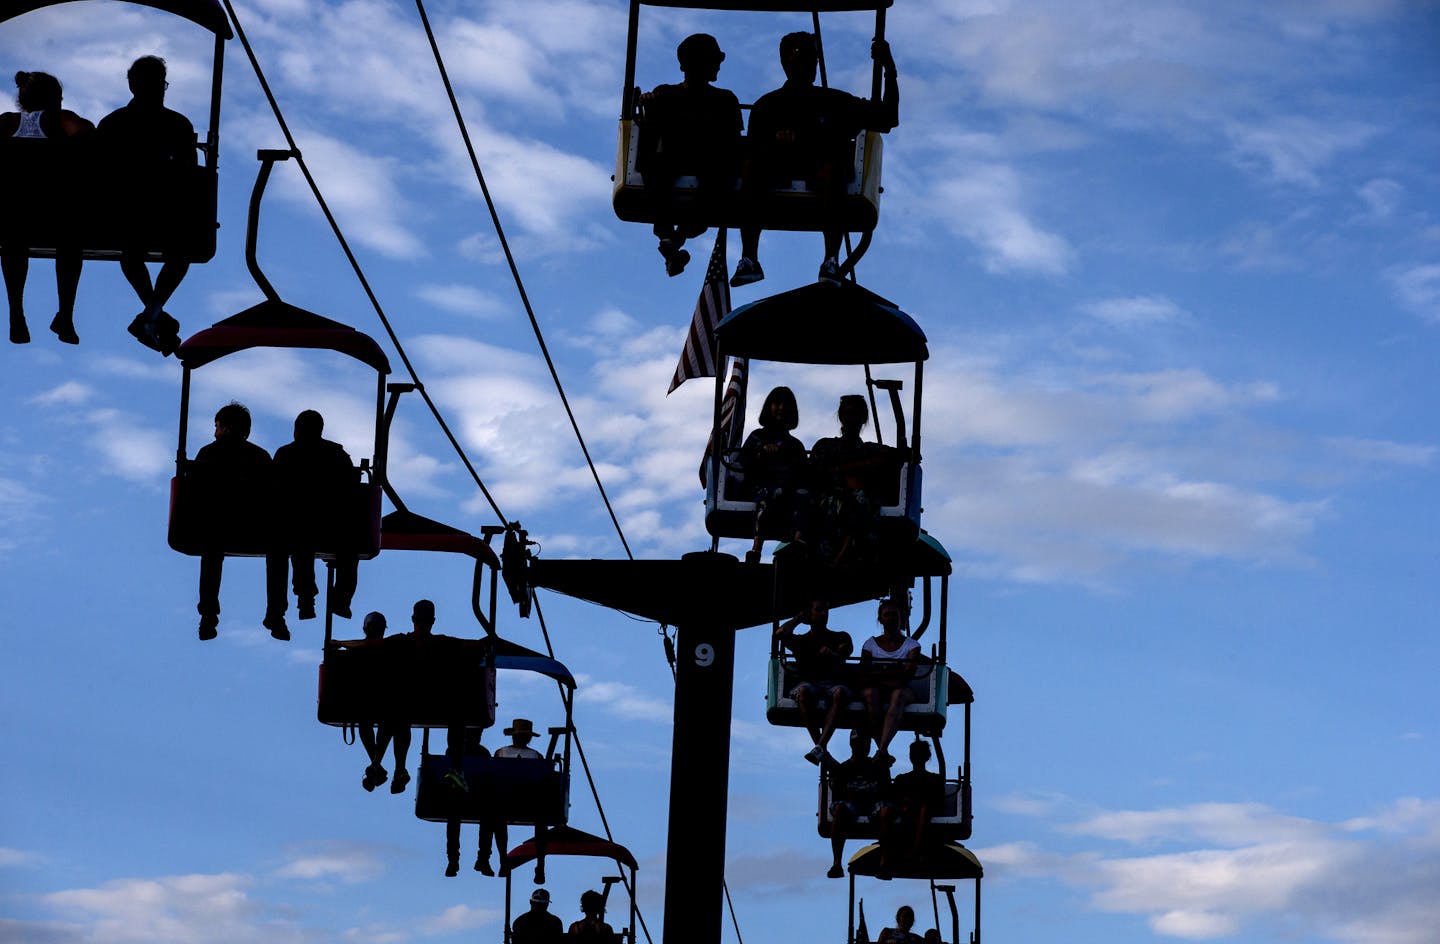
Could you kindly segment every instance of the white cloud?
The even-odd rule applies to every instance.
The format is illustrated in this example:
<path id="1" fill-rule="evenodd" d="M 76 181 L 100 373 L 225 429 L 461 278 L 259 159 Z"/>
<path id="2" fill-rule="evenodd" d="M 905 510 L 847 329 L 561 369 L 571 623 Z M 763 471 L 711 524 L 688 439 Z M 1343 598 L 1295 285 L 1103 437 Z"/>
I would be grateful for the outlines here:
<path id="1" fill-rule="evenodd" d="M 35 853 L 13 848 L 0 847 L 0 868 L 7 867 L 23 867 L 38 863 L 42 858 Z"/>
<path id="2" fill-rule="evenodd" d="M 1000 165 L 974 166 L 941 180 L 934 186 L 934 200 L 927 201 L 929 212 L 948 228 L 979 247 L 986 270 L 997 273 L 1015 271 L 1052 275 L 1062 274 L 1069 268 L 1074 252 L 1064 238 L 1045 231 L 1032 221 L 1023 209 L 1019 177 L 1011 167 Z"/>
<path id="3" fill-rule="evenodd" d="M 1440 263 L 1421 264 L 1391 267 L 1383 273 L 1394 294 L 1401 305 L 1432 323 L 1440 323 Z"/>
<path id="4" fill-rule="evenodd" d="M 470 317 L 491 318 L 505 311 L 505 304 L 495 296 L 472 286 L 452 283 L 422 285 L 415 290 L 416 296 L 440 309 Z"/>
<path id="5" fill-rule="evenodd" d="M 1430 466 L 1435 457 L 1438 447 L 1381 440 L 1350 437 L 1328 437 L 1323 441 L 1337 453 L 1351 460 L 1369 464 L 1420 467 Z"/>
<path id="6" fill-rule="evenodd" d="M 82 419 L 91 427 L 91 444 L 103 457 L 106 471 L 134 481 L 153 483 L 164 478 L 173 467 L 173 441 L 169 436 L 142 424 L 138 419 L 119 410 L 107 408 L 86 413 Z"/>
<path id="7" fill-rule="evenodd" d="M 95 395 L 94 389 L 76 381 L 68 381 L 50 390 L 32 397 L 29 402 L 36 405 L 51 406 L 57 405 L 68 406 L 76 406 L 85 403 Z"/>
<path id="8" fill-rule="evenodd" d="M 80 941 L 98 944 L 250 944 L 261 939 L 273 944 L 300 944 L 308 935 L 290 919 L 270 916 L 265 908 L 249 896 L 254 881 L 243 875 L 228 873 L 213 875 L 194 874 L 149 879 L 115 879 L 95 888 L 67 890 L 43 895 L 42 902 L 63 916 Z"/>
<path id="9" fill-rule="evenodd" d="M 314 881 L 338 880 L 348 883 L 370 881 L 382 874 L 383 866 L 378 856 L 371 850 L 353 843 L 331 842 L 313 850 L 296 852 L 287 863 L 274 872 L 278 878 Z M 306 664 L 313 664 L 316 656 L 313 652 L 307 654 Z"/>
<path id="10" fill-rule="evenodd" d="M 438 915 L 421 920 L 420 926 L 424 933 L 432 935 L 472 929 L 495 923 L 503 918 L 503 912 L 492 909 L 479 909 L 460 904 L 446 909 Z"/>
<path id="11" fill-rule="evenodd" d="M 1134 296 L 1101 300 L 1080 305 L 1080 310 L 1088 315 L 1117 328 L 1132 328 L 1183 320 L 1188 317 L 1185 311 L 1172 301 L 1161 296 Z"/>
<path id="12" fill-rule="evenodd" d="M 1386 220 L 1393 216 L 1400 205 L 1405 193 L 1405 187 L 1398 182 L 1387 178 L 1377 178 L 1368 181 L 1357 190 L 1357 194 L 1365 205 L 1369 217 L 1375 220 Z"/>
<path id="13" fill-rule="evenodd" d="M 1320 171 L 1341 153 L 1360 148 L 1377 133 L 1377 128 L 1356 122 L 1338 122 L 1298 116 L 1271 118 L 1264 123 L 1238 124 L 1228 129 L 1234 155 L 1241 167 L 1258 168 L 1267 176 L 1282 183 L 1315 186 L 1320 183 Z"/>
<path id="14" fill-rule="evenodd" d="M 577 705 L 597 707 L 620 718 L 669 724 L 673 717 L 673 706 L 667 701 L 653 696 L 625 683 L 596 681 L 587 675 L 577 675 L 576 695 Z"/>
<path id="15" fill-rule="evenodd" d="M 1065 829 L 1071 833 L 1134 844 L 1190 847 L 1148 855 L 1116 856 L 1103 849 L 1056 854 L 1030 841 L 976 850 L 987 865 L 1001 865 L 1000 876 L 1059 878 L 1076 887 L 1090 889 L 1091 904 L 1099 910 L 1144 916 L 1156 935 L 1201 941 L 1256 930 L 1260 935 L 1300 936 L 1351 944 L 1419 944 L 1433 940 L 1440 904 L 1433 891 L 1440 876 L 1440 800 L 1403 799 L 1373 816 L 1332 823 L 1289 816 L 1259 804 L 1208 803 L 1148 811 L 1125 810 L 1102 812 Z"/>

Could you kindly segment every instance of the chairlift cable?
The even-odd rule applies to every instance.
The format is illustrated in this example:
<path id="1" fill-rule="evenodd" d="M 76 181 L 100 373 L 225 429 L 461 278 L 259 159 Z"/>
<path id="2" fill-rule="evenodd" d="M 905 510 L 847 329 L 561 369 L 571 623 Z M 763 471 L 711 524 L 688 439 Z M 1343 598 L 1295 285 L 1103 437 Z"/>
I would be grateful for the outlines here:
<path id="1" fill-rule="evenodd" d="M 572 720 L 571 738 L 578 755 L 607 840 L 615 842 L 614 836 L 609 824 L 578 731 Z M 556 658 L 537 592 L 532 587 L 531 596 L 533 606 L 545 643 L 546 651 L 550 658 Z M 653 943 L 641 910 L 635 897 L 637 889 L 631 888 L 622 868 L 619 877 L 629 893 L 648 944 Z M 569 691 L 557 680 L 556 684 L 568 716 L 573 719 L 573 690 Z"/>
<path id="2" fill-rule="evenodd" d="M 373 289 L 313 177 L 281 110 L 230 0 L 223 0 L 227 12 L 288 146 L 309 187 L 359 282 L 418 391 L 447 439 L 499 520 L 504 524 L 508 521 L 463 448 L 451 430 L 425 387 Z"/>
<path id="3" fill-rule="evenodd" d="M 467 127 L 422 0 L 416 0 L 416 5 L 475 175 L 487 205 L 498 239 L 507 261 L 521 302 L 527 314 L 539 347 L 580 447 L 620 541 L 628 558 L 634 560 L 632 553 L 569 402 L 557 370 L 549 352 L 516 262 L 510 248 L 496 207 L 483 174 Z"/>

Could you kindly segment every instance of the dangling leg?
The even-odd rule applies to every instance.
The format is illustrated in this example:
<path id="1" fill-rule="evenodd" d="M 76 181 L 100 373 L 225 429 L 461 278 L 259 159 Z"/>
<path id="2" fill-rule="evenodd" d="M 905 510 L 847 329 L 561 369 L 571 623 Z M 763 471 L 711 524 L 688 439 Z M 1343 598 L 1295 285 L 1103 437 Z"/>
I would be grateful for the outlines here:
<path id="1" fill-rule="evenodd" d="M 29 343 L 30 338 L 23 308 L 23 295 L 28 273 L 29 262 L 27 252 L 22 249 L 17 251 L 7 250 L 0 254 L 0 269 L 3 269 L 3 275 L 9 307 L 9 336 L 12 343 L 20 344 Z"/>
<path id="2" fill-rule="evenodd" d="M 83 261 L 80 251 L 67 249 L 62 252 L 58 251 L 55 261 L 58 303 L 58 312 L 49 327 L 64 344 L 79 344 L 79 339 L 73 324 L 73 313 Z"/>

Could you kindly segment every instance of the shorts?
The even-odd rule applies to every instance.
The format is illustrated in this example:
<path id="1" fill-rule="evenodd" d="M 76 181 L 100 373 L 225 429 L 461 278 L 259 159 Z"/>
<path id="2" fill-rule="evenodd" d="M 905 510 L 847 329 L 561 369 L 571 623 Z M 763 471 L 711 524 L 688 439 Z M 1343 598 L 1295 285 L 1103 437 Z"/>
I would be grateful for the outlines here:
<path id="1" fill-rule="evenodd" d="M 852 700 L 853 693 L 850 687 L 841 683 L 821 680 L 813 682 L 803 681 L 794 686 L 789 693 L 789 698 L 798 700 L 802 690 L 809 689 L 817 700 L 824 701 L 828 700 L 833 689 L 839 688 L 844 692 L 842 701 L 847 703 Z"/>

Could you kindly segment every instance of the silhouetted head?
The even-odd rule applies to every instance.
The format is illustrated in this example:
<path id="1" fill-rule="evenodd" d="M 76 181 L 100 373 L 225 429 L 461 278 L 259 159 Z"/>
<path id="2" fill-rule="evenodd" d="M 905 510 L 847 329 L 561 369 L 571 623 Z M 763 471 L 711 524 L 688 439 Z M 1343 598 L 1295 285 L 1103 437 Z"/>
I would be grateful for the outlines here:
<path id="1" fill-rule="evenodd" d="M 248 440 L 251 430 L 251 416 L 247 408 L 238 402 L 232 401 L 217 411 L 214 418 L 215 428 L 215 437 L 218 439 L 225 435 L 237 437 L 242 440 Z"/>
<path id="2" fill-rule="evenodd" d="M 546 889 L 543 888 L 534 890 L 530 897 L 531 911 L 546 911 L 549 906 L 551 898 L 550 894 Z"/>
<path id="3" fill-rule="evenodd" d="M 861 730 L 857 728 L 851 730 L 849 737 L 849 741 L 852 757 L 864 757 L 869 755 L 870 747 L 870 737 Z"/>
<path id="4" fill-rule="evenodd" d="M 435 606 L 433 602 L 427 599 L 420 599 L 414 605 L 412 611 L 412 624 L 415 631 L 423 635 L 428 635 L 435 621 Z"/>
<path id="5" fill-rule="evenodd" d="M 792 430 L 798 426 L 798 406 L 792 390 L 785 386 L 777 386 L 767 394 L 760 413 L 759 422 L 762 427 Z"/>
<path id="6" fill-rule="evenodd" d="M 580 905 L 582 913 L 588 916 L 600 916 L 605 913 L 604 898 L 601 893 L 593 890 L 588 890 L 581 894 Z"/>
<path id="7" fill-rule="evenodd" d="M 909 757 L 913 765 L 917 767 L 923 767 L 928 763 L 932 756 L 932 751 L 928 741 L 918 739 L 911 742 L 909 749 Z"/>
<path id="8" fill-rule="evenodd" d="M 900 606 L 889 598 L 880 601 L 877 610 L 877 620 L 884 630 L 898 629 L 901 625 L 902 612 Z"/>
<path id="9" fill-rule="evenodd" d="M 362 630 L 366 639 L 377 639 L 383 637 L 387 624 L 384 615 L 376 610 L 365 615 L 362 624 Z"/>
<path id="10" fill-rule="evenodd" d="M 915 917 L 913 909 L 907 905 L 901 905 L 896 913 L 896 920 L 897 926 L 900 930 L 908 932 L 914 923 Z"/>
<path id="11" fill-rule="evenodd" d="M 685 38 L 677 47 L 677 57 L 681 70 L 687 73 L 693 70 L 704 71 L 708 69 L 717 69 L 726 57 L 714 36 L 706 33 L 696 33 Z"/>
<path id="12" fill-rule="evenodd" d="M 868 406 L 863 395 L 853 394 L 841 396 L 836 415 L 843 431 L 853 431 L 857 433 L 868 423 L 869 417 Z"/>
<path id="13" fill-rule="evenodd" d="M 825 598 L 816 598 L 811 601 L 809 609 L 809 624 L 814 628 L 824 628 L 828 625 L 829 603 Z"/>
<path id="14" fill-rule="evenodd" d="M 298 414 L 294 423 L 294 437 L 296 441 L 316 441 L 320 439 L 323 432 L 324 422 L 322 415 L 317 411 L 308 409 Z"/>
<path id="15" fill-rule="evenodd" d="M 818 55 L 814 35 L 807 32 L 796 32 L 787 34 L 781 39 L 779 50 L 782 67 L 788 78 L 813 84 L 818 64 Z"/>
<path id="16" fill-rule="evenodd" d="M 157 56 L 149 55 L 136 59 L 126 74 L 130 90 L 136 98 L 158 102 L 163 101 L 165 92 L 168 86 L 165 60 Z"/>
<path id="17" fill-rule="evenodd" d="M 54 76 L 41 72 L 17 72 L 14 77 L 17 88 L 17 103 L 23 111 L 57 110 L 61 108 L 63 91 L 61 84 Z"/>

